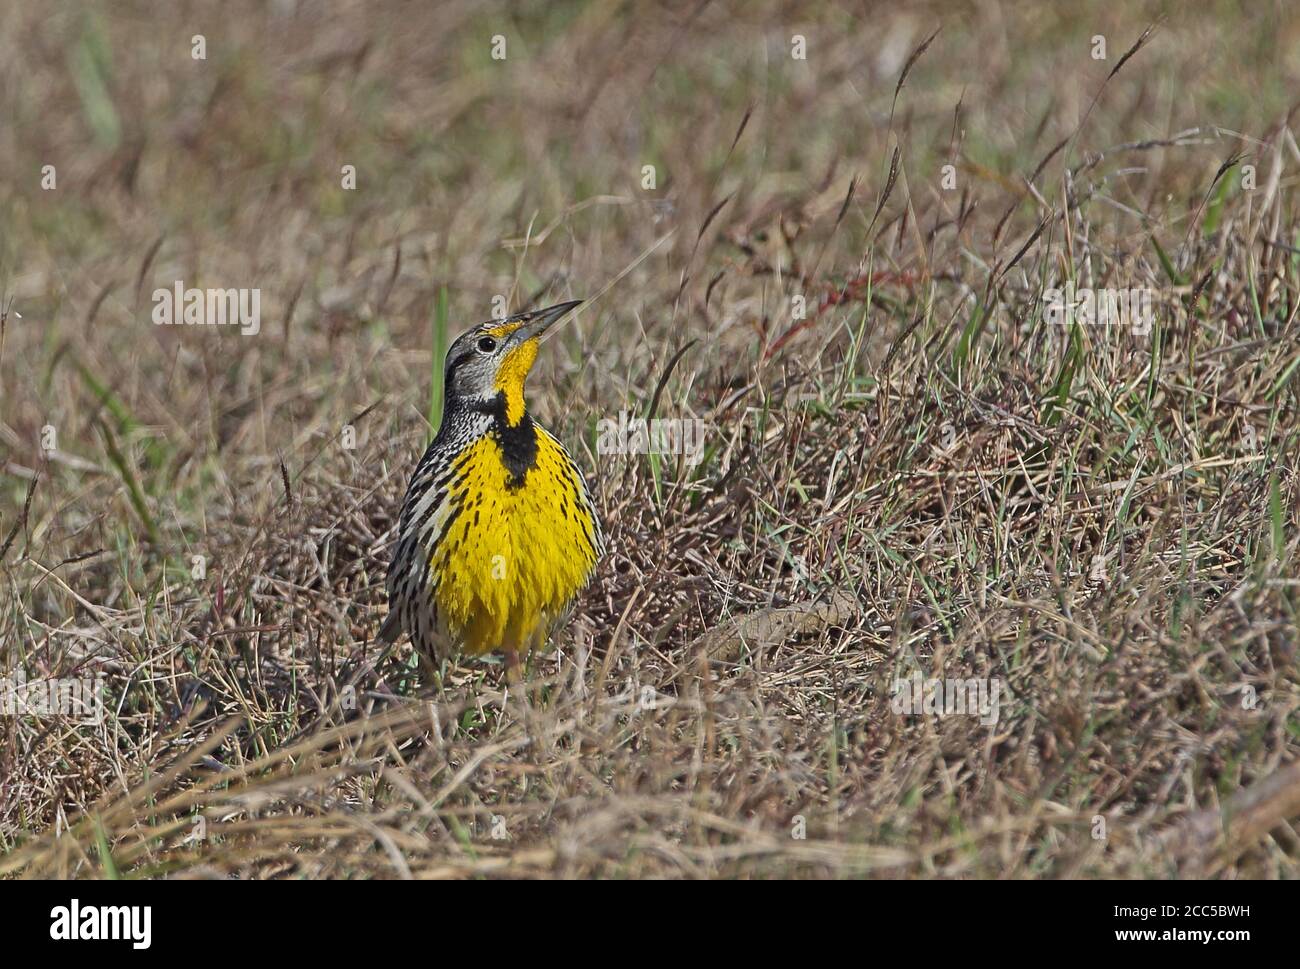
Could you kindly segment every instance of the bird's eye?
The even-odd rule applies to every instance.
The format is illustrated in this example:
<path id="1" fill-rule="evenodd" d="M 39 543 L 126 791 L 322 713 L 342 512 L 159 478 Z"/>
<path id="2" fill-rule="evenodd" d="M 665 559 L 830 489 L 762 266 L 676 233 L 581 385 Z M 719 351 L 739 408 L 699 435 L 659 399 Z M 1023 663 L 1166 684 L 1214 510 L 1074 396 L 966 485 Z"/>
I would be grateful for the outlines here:
<path id="1" fill-rule="evenodd" d="M 491 353 L 496 349 L 497 345 L 496 341 L 492 337 L 486 336 L 480 339 L 477 344 L 478 349 L 484 353 Z"/>

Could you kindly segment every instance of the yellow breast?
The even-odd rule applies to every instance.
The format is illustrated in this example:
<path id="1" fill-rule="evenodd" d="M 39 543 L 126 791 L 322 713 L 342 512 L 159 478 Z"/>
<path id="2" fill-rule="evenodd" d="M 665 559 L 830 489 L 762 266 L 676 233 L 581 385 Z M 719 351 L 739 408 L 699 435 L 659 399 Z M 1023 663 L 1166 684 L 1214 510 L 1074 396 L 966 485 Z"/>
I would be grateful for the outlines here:
<path id="1" fill-rule="evenodd" d="M 479 654 L 496 649 L 527 652 L 541 643 L 550 627 L 589 579 L 598 558 L 599 541 L 595 515 L 579 473 L 561 444 L 538 425 L 536 460 L 521 481 L 507 469 L 500 444 L 491 435 L 472 443 L 456 463 L 461 469 L 449 487 L 448 500 L 457 511 L 431 558 L 430 575 L 437 578 L 434 595 L 441 624 L 466 653 Z"/>

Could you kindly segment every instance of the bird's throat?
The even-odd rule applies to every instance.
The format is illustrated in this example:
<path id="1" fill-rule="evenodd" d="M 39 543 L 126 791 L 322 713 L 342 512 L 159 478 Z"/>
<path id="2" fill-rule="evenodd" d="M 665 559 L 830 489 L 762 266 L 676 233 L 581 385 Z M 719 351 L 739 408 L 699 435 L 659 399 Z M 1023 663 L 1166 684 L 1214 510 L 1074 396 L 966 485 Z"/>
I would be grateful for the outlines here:
<path id="1" fill-rule="evenodd" d="M 507 424 L 512 427 L 518 425 L 525 416 L 524 386 L 527 376 L 537 357 L 538 348 L 536 339 L 530 339 L 511 350 L 498 368 L 495 387 L 503 395 L 505 403 L 504 417 Z"/>

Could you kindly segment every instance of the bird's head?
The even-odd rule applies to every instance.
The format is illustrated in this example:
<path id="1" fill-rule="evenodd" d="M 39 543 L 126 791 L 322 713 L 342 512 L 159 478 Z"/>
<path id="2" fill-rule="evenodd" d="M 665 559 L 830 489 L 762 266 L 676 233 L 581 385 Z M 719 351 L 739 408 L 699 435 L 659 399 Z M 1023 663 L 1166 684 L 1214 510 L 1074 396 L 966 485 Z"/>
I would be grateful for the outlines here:
<path id="1" fill-rule="evenodd" d="M 505 420 L 511 426 L 517 425 L 525 414 L 524 383 L 535 361 L 543 334 L 554 324 L 583 301 L 576 300 L 479 324 L 458 337 L 448 350 L 445 366 L 445 392 L 448 400 L 471 406 L 490 407 L 499 398 L 503 401 Z"/>

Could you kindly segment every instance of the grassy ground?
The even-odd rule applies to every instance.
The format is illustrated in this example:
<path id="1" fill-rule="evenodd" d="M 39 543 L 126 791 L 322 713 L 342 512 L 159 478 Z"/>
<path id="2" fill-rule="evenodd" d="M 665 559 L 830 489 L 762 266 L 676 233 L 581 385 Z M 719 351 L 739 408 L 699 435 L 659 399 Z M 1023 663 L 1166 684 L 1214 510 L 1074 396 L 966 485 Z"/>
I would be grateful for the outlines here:
<path id="1" fill-rule="evenodd" d="M 1300 243 L 1294 110 L 1300 22 L 1286 4 L 931 4 L 529 4 L 522 12 L 474 4 L 238 3 L 0 7 L 0 306 L 12 303 L 0 333 L 0 675 L 103 676 L 109 712 L 98 726 L 56 717 L 0 717 L 0 873 L 33 875 L 454 876 L 1296 876 L 1300 681 L 1296 668 Z M 551 652 L 533 660 L 531 697 L 504 694 L 496 662 L 465 662 L 426 682 L 406 647 L 378 649 L 387 547 L 407 477 L 437 418 L 440 351 L 461 326 L 490 317 L 496 296 L 513 308 L 594 297 L 547 348 L 530 382 L 532 411 L 570 445 L 597 492 L 612 550 Z M 153 290 L 185 286 L 260 289 L 260 331 L 153 325 Z M 705 421 L 702 459 L 597 454 L 597 423 L 625 412 Z M 1043 292 L 1066 284 L 1153 290 L 1153 327 L 1052 325 Z M 893 685 L 912 674 L 999 684 L 998 718 L 896 713 Z"/>

